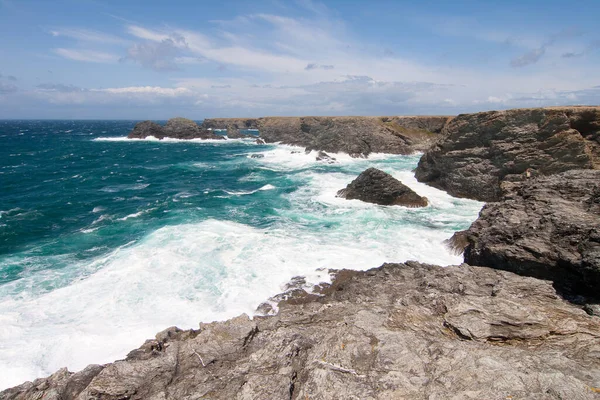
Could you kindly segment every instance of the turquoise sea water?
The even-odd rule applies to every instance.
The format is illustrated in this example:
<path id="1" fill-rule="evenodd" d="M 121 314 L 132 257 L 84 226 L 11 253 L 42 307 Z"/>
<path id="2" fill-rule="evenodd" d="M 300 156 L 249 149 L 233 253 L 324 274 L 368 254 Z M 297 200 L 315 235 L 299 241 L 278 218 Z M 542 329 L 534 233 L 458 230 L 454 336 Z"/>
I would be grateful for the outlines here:
<path id="1" fill-rule="evenodd" d="M 388 261 L 416 260 L 446 265 L 462 261 L 445 249 L 441 242 L 457 230 L 465 229 L 476 218 L 482 203 L 450 197 L 445 193 L 416 182 L 412 173 L 420 156 L 393 156 L 376 154 L 365 160 L 339 155 L 337 164 L 323 164 L 299 148 L 276 145 L 256 145 L 252 139 L 219 141 L 135 140 L 124 139 L 135 123 L 131 121 L 0 121 L 0 389 L 48 374 L 64 365 L 75 371 L 90 363 L 105 363 L 121 357 L 167 326 L 196 327 L 198 322 L 225 319 L 245 312 L 251 315 L 258 304 L 280 291 L 292 276 L 305 275 L 310 283 L 329 280 L 327 268 L 367 269 Z M 421 209 L 379 206 L 335 198 L 335 193 L 370 165 L 385 170 L 430 199 L 431 206 Z"/>

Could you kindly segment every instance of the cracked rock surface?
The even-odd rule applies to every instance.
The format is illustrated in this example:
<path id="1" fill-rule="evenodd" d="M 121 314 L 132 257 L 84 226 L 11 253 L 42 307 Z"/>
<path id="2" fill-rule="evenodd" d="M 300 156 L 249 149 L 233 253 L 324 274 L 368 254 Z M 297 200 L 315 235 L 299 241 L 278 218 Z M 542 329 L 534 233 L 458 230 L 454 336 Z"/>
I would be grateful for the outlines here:
<path id="1" fill-rule="evenodd" d="M 122 360 L 103 366 L 91 366 L 75 375 L 64 369 L 49 377 L 2 392 L 2 399 L 315 399 L 598 399 L 600 383 L 600 318 L 591 316 L 557 296 L 550 282 L 483 267 L 464 265 L 444 268 L 409 261 L 405 264 L 389 264 L 364 272 L 339 270 L 333 284 L 319 288 L 319 295 L 297 296 L 280 302 L 278 315 L 250 319 L 244 315 L 227 321 L 200 325 L 198 330 L 167 329 Z"/>

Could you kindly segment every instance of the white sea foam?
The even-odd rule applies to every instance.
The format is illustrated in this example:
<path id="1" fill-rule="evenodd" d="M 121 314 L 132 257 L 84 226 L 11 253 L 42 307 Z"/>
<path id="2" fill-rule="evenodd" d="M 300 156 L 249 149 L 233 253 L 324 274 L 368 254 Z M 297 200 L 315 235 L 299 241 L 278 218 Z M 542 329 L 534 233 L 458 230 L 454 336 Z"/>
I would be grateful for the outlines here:
<path id="1" fill-rule="evenodd" d="M 270 184 L 266 184 L 258 189 L 249 191 L 229 191 L 225 190 L 225 192 L 231 195 L 248 195 L 256 193 L 260 191 L 264 191 L 276 189 L 276 187 Z"/>
<path id="2" fill-rule="evenodd" d="M 122 218 L 118 218 L 119 221 L 125 221 L 132 218 L 136 218 L 144 214 L 144 211 L 141 211 L 136 213 L 130 214 Z"/>
<path id="3" fill-rule="evenodd" d="M 135 184 L 124 184 L 109 186 L 104 187 L 100 190 L 104 192 L 113 193 L 124 191 L 136 190 L 140 190 L 144 189 L 150 185 L 151 184 L 146 184 L 139 183 Z"/>

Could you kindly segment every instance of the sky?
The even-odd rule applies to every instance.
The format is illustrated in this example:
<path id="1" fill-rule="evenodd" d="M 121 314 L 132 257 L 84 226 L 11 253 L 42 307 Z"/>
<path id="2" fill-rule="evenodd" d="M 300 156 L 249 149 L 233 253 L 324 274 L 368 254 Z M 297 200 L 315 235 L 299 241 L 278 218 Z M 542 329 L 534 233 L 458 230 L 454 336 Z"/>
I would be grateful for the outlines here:
<path id="1" fill-rule="evenodd" d="M 184 0 L 0 0 L 0 119 L 165 119 L 177 116 L 199 119 L 214 117 L 253 117 L 282 115 L 450 115 L 467 112 L 523 107 L 580 104 L 600 104 L 600 0 L 557 1 L 549 0 L 460 1 L 347 0 L 318 2 L 314 0 L 218 1 Z"/>

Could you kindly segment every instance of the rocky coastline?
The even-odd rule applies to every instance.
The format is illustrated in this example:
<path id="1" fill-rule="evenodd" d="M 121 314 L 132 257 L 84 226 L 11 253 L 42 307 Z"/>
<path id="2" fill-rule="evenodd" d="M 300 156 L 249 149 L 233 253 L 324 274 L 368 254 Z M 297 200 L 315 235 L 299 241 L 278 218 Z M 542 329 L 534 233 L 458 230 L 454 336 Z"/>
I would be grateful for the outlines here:
<path id="1" fill-rule="evenodd" d="M 600 395 L 600 129 L 600 107 L 567 107 L 513 110 L 461 115 L 454 117 L 408 117 L 402 122 L 393 122 L 368 136 L 368 127 L 382 123 L 381 117 L 326 117 L 205 120 L 202 129 L 258 129 L 264 141 L 287 143 L 325 151 L 343 151 L 356 156 L 367 156 L 371 151 L 397 153 L 431 145 L 422 157 L 415 174 L 419 180 L 459 196 L 489 201 L 469 230 L 455 234 L 448 244 L 464 254 L 465 264 L 445 268 L 417 263 L 388 264 L 366 271 L 333 270 L 333 284 L 316 287 L 311 293 L 297 287 L 278 297 L 278 313 L 268 316 L 242 316 L 226 321 L 200 325 L 196 331 L 169 328 L 130 353 L 126 359 L 72 373 L 63 369 L 48 377 L 0 392 L 0 399 L 402 399 L 598 399 Z M 157 127 L 147 124 L 149 132 Z"/>
<path id="2" fill-rule="evenodd" d="M 355 157 L 366 157 L 371 153 L 410 154 L 419 151 L 424 151 L 432 145 L 450 117 L 431 117 L 418 116 L 414 117 L 270 117 L 250 119 L 206 119 L 198 126 L 194 121 L 178 118 L 170 120 L 165 127 L 150 121 L 139 122 L 128 137 L 133 138 L 143 138 L 151 136 L 161 139 L 166 137 L 180 139 L 223 139 L 223 136 L 213 134 L 217 130 L 225 130 L 229 139 L 235 138 L 252 137 L 250 130 L 259 132 L 261 139 L 266 143 L 278 143 L 304 147 L 308 151 L 312 150 L 337 153 L 343 152 Z"/>

